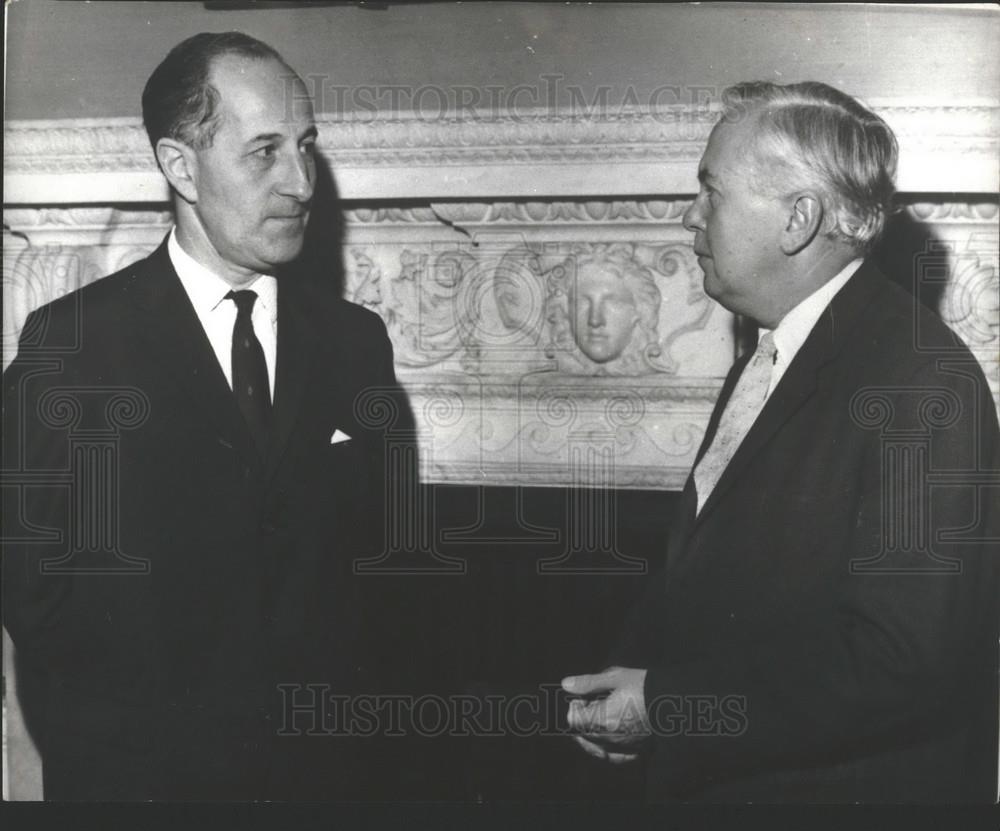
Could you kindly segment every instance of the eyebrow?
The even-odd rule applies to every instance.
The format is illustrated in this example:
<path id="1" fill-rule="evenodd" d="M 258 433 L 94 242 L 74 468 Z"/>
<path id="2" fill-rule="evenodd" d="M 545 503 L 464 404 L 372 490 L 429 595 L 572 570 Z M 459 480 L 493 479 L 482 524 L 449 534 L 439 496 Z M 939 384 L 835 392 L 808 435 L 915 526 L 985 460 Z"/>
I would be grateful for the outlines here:
<path id="1" fill-rule="evenodd" d="M 273 132 L 258 134 L 247 141 L 248 145 L 260 142 L 275 142 L 283 140 L 286 136 L 282 133 Z M 316 125 L 311 125 L 298 137 L 297 141 L 301 141 L 307 139 L 314 139 L 318 137 L 318 131 Z"/>

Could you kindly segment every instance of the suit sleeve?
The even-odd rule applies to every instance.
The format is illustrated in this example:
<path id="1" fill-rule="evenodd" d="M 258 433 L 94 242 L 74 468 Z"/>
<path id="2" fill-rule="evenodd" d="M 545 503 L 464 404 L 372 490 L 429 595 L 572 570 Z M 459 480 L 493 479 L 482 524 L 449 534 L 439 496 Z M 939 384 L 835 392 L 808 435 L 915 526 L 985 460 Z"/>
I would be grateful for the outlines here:
<path id="1" fill-rule="evenodd" d="M 78 587 L 69 568 L 46 571 L 45 565 L 73 565 L 61 559 L 70 551 L 70 513 L 73 509 L 65 479 L 70 469 L 69 432 L 62 418 L 74 405 L 73 390 L 85 385 L 76 353 L 70 346 L 72 324 L 61 308 L 33 312 L 26 321 L 17 357 L 4 373 L 3 455 L 4 459 L 3 609 L 4 623 L 22 657 L 40 666 L 58 667 L 72 674 L 94 660 L 95 632 L 100 629 L 101 609 L 80 600 L 81 593 L 95 591 L 96 585 Z"/>
<path id="2" fill-rule="evenodd" d="M 369 461 L 368 477 L 374 513 L 379 518 L 376 524 L 373 544 L 383 546 L 386 502 L 390 492 L 404 486 L 397 479 L 406 473 L 401 470 L 399 449 L 403 444 L 415 442 L 415 427 L 407 396 L 397 381 L 394 368 L 393 347 L 385 326 L 380 319 L 374 319 L 368 341 L 371 351 L 370 375 L 365 381 L 366 388 L 361 395 L 373 394 L 372 405 L 369 415 L 375 419 L 377 425 Z"/>
<path id="3" fill-rule="evenodd" d="M 645 692 L 662 780 L 677 793 L 744 774 L 843 761 L 904 744 L 976 700 L 991 699 L 995 711 L 998 623 L 998 579 L 996 539 L 1000 538 L 997 486 L 971 486 L 976 475 L 995 478 L 1000 467 L 996 413 L 983 377 L 978 373 L 979 401 L 972 401 L 967 386 L 927 365 L 908 381 L 909 388 L 951 387 L 961 403 L 955 423 L 931 430 L 929 470 L 954 474 L 940 486 L 929 488 L 919 467 L 903 468 L 895 480 L 882 468 L 882 446 L 876 431 L 867 446 L 856 506 L 856 523 L 843 556 L 843 579 L 829 589 L 836 594 L 835 615 L 824 614 L 729 654 L 713 654 L 687 664 L 650 667 Z M 884 531 L 883 511 L 898 511 L 921 524 L 928 515 L 929 546 L 936 556 L 957 564 L 957 573 L 920 573 L 928 554 L 905 554 Z M 678 703 L 704 697 L 725 698 L 739 706 L 729 730 L 717 735 L 675 729 Z M 880 571 L 852 571 L 850 564 L 879 557 Z M 919 415 L 897 406 L 897 415 L 917 428 Z"/>

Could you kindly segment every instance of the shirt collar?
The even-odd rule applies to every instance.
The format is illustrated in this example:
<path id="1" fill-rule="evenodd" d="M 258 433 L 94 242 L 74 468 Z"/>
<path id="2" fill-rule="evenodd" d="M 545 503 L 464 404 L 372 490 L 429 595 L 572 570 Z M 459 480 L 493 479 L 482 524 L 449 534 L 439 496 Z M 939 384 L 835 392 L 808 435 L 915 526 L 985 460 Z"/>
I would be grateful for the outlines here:
<path id="1" fill-rule="evenodd" d="M 212 312 L 225 300 L 226 296 L 232 288 L 225 280 L 196 260 L 182 248 L 177 239 L 176 225 L 172 230 L 168 239 L 168 252 L 176 273 L 199 316 Z M 273 324 L 277 319 L 277 279 L 270 275 L 260 275 L 245 288 L 252 288 L 258 295 L 255 308 L 264 308 Z"/>
<path id="2" fill-rule="evenodd" d="M 803 300 L 786 314 L 772 332 L 779 360 L 789 362 L 798 351 L 833 298 L 862 264 L 863 258 L 858 258 L 850 262 L 836 275 Z"/>

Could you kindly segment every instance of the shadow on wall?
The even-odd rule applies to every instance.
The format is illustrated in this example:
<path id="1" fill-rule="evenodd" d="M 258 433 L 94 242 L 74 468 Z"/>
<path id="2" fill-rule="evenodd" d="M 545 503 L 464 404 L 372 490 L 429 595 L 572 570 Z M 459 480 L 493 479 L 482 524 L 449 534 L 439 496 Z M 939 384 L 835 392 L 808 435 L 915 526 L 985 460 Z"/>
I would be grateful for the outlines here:
<path id="1" fill-rule="evenodd" d="M 330 286 L 338 296 L 342 296 L 345 284 L 344 262 L 343 258 L 344 220 L 335 179 L 330 164 L 320 153 L 316 156 L 316 182 L 309 224 L 306 231 L 304 246 L 300 261 L 302 268 L 315 279 Z"/>
<path id="2" fill-rule="evenodd" d="M 922 305 L 939 314 L 946 284 L 945 279 L 935 278 L 934 264 L 944 265 L 947 261 L 944 243 L 936 234 L 932 226 L 915 220 L 902 205 L 900 211 L 889 219 L 883 236 L 873 252 L 874 259 L 887 276 L 915 296 Z"/>

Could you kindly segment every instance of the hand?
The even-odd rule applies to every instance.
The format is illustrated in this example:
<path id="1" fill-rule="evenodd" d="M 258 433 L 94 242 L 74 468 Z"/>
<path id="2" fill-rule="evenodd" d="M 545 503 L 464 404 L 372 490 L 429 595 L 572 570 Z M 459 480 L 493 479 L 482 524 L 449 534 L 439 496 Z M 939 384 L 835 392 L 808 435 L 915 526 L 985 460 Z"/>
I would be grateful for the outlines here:
<path id="1" fill-rule="evenodd" d="M 562 686 L 566 692 L 583 696 L 604 696 L 595 700 L 572 699 L 569 703 L 568 726 L 579 733 L 572 738 L 589 754 L 617 765 L 637 759 L 639 746 L 651 735 L 644 698 L 645 669 L 612 667 L 598 674 L 573 676 L 563 679 Z"/>

